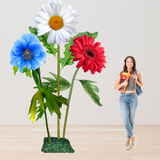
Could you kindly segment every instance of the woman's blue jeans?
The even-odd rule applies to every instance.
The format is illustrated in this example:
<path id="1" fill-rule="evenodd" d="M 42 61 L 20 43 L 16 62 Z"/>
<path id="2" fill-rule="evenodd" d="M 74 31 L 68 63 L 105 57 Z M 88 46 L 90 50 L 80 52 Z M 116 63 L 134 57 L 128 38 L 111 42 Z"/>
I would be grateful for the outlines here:
<path id="1" fill-rule="evenodd" d="M 128 133 L 127 136 L 127 138 L 131 138 L 131 137 L 133 134 L 134 123 L 134 119 L 136 111 L 138 104 L 138 98 L 136 93 L 124 93 L 120 92 L 120 98 L 119 96 L 120 104 L 121 113 L 124 125 Z"/>

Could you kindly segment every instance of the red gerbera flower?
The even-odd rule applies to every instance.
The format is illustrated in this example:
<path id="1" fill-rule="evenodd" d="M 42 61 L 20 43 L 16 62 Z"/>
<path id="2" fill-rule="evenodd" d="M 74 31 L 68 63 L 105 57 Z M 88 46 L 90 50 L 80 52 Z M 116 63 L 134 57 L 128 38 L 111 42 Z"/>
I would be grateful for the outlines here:
<path id="1" fill-rule="evenodd" d="M 105 67 L 104 63 L 108 63 L 105 60 L 104 49 L 103 47 L 99 47 L 101 43 L 100 42 L 96 42 L 94 45 L 94 39 L 91 35 L 91 37 L 86 36 L 88 35 L 84 35 L 80 37 L 77 37 L 72 41 L 76 44 L 73 44 L 73 45 L 69 51 L 74 53 L 71 55 L 76 57 L 72 59 L 74 60 L 72 61 L 79 61 L 76 67 L 79 68 L 82 66 L 82 68 L 86 73 L 89 69 L 93 75 L 96 71 L 100 73 L 101 73 L 103 66 L 105 69 Z"/>

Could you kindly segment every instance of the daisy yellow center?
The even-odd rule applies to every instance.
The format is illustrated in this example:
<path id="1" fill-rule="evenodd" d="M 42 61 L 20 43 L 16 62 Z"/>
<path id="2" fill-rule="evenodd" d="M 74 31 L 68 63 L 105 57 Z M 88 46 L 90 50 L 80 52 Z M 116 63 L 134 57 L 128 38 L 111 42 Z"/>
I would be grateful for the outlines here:
<path id="1" fill-rule="evenodd" d="M 52 19 L 49 20 L 49 24 L 50 26 L 53 30 L 57 30 L 63 27 L 64 26 L 63 21 L 64 20 L 60 17 L 58 16 L 54 16 L 50 18 Z"/>

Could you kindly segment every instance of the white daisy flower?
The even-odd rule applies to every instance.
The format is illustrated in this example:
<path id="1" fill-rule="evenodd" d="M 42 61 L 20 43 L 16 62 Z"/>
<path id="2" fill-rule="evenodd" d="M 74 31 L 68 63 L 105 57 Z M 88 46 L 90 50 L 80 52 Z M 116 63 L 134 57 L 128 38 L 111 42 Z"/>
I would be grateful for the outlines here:
<path id="1" fill-rule="evenodd" d="M 48 32 L 50 32 L 46 43 L 51 44 L 55 43 L 60 46 L 61 40 L 64 42 L 68 42 L 71 36 L 72 37 L 73 37 L 72 33 L 77 33 L 77 30 L 70 26 L 77 24 L 77 21 L 74 21 L 74 18 L 78 15 L 75 10 L 72 10 L 72 7 L 68 5 L 67 5 L 62 8 L 62 2 L 60 1 L 56 2 L 55 0 L 51 1 L 49 1 L 47 5 L 42 5 L 41 9 L 40 7 L 39 10 L 39 15 L 34 17 L 34 22 L 36 23 L 35 28 L 38 29 L 38 36 L 40 36 Z"/>

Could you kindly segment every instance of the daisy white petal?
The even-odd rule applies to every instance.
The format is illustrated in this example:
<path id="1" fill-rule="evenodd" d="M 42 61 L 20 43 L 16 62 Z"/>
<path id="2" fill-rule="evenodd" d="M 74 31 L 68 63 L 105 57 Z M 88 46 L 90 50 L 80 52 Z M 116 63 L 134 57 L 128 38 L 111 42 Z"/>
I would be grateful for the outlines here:
<path id="1" fill-rule="evenodd" d="M 40 13 L 41 12 L 43 12 L 45 11 L 41 8 L 39 8 Z"/>
<path id="2" fill-rule="evenodd" d="M 68 7 L 68 5 L 67 5 L 65 6 L 61 9 L 61 10 L 59 14 L 60 17 L 62 17 L 66 11 Z"/>
<path id="3" fill-rule="evenodd" d="M 44 12 L 48 14 L 47 9 L 46 11 L 45 5 L 42 5 L 41 9 L 42 8 Z"/>
<path id="4" fill-rule="evenodd" d="M 64 43 L 65 41 L 65 37 L 64 37 L 62 32 L 60 31 L 62 30 L 57 30 L 58 34 L 59 34 L 60 38 Z"/>
<path id="5" fill-rule="evenodd" d="M 52 5 L 52 1 L 49 1 L 48 3 L 51 7 L 53 11 Z"/>
<path id="6" fill-rule="evenodd" d="M 73 17 L 69 17 L 65 19 L 64 18 L 64 23 L 68 23 L 74 20 L 75 17 L 71 16 Z"/>
<path id="7" fill-rule="evenodd" d="M 60 39 L 58 32 L 56 30 L 56 44 L 59 45 L 60 45 L 61 40 Z"/>
<path id="8" fill-rule="evenodd" d="M 67 16 L 72 10 L 72 6 L 68 6 L 65 11 L 65 13 L 62 17 L 64 20 L 63 16 L 64 18 L 66 14 Z"/>
<path id="9" fill-rule="evenodd" d="M 66 34 L 66 30 L 62 28 L 61 27 L 61 32 L 65 38 L 65 39 L 69 39 L 70 38 L 68 34 L 67 32 Z"/>
<path id="10" fill-rule="evenodd" d="M 61 12 L 62 7 L 62 3 L 63 2 L 59 1 L 57 3 L 57 11 L 56 9 L 57 13 L 56 11 L 57 15 L 59 15 L 60 10 Z"/>
<path id="11" fill-rule="evenodd" d="M 71 32 L 64 29 L 64 27 L 63 28 L 64 29 L 64 32 L 65 34 L 64 35 L 66 39 L 70 39 L 70 37 L 73 37 L 72 33 Z M 69 37 L 69 38 L 68 37 Z"/>
<path id="12" fill-rule="evenodd" d="M 68 26 L 64 26 L 64 30 L 65 28 L 66 30 L 72 32 L 70 33 L 74 32 L 72 33 L 77 33 L 77 30 L 75 28 Z"/>
<path id="13" fill-rule="evenodd" d="M 67 39 L 65 39 L 65 42 L 69 42 L 69 40 Z"/>
<path id="14" fill-rule="evenodd" d="M 62 18 L 65 19 L 69 17 L 73 17 L 72 16 L 76 17 L 77 15 L 76 11 L 72 11 L 70 12 L 65 16 Z"/>
<path id="15" fill-rule="evenodd" d="M 54 13 L 50 5 L 48 3 L 45 7 L 47 11 L 51 18 L 52 17 L 54 16 Z"/>
<path id="16" fill-rule="evenodd" d="M 41 22 L 39 22 L 35 19 L 34 18 L 33 22 L 39 24 Z"/>
<path id="17" fill-rule="evenodd" d="M 50 16 L 44 12 L 42 12 L 40 11 L 39 13 L 41 17 L 47 20 L 50 20 Z"/>
<path id="18" fill-rule="evenodd" d="M 36 21 L 43 23 L 43 22 L 46 23 L 48 21 L 40 16 L 36 16 L 34 17 Z"/>
<path id="19" fill-rule="evenodd" d="M 75 21 L 71 21 L 73 22 L 64 23 L 65 27 L 67 24 L 67 26 L 71 26 L 77 24 L 79 22 Z"/>
<path id="20" fill-rule="evenodd" d="M 57 2 L 54 0 L 53 0 L 52 4 L 52 8 L 54 12 L 55 15 L 57 15 L 56 6 L 57 8 Z"/>
<path id="21" fill-rule="evenodd" d="M 45 23 L 38 23 L 40 24 L 36 24 L 34 27 L 37 29 L 39 29 L 49 24 Z"/>
<path id="22" fill-rule="evenodd" d="M 52 30 L 49 25 L 48 26 L 44 26 L 44 27 L 38 30 L 38 36 L 40 36 Z"/>
<path id="23" fill-rule="evenodd" d="M 69 10 L 64 14 L 62 18 L 64 19 L 75 13 L 76 13 L 76 11 L 71 9 Z"/>
<path id="24" fill-rule="evenodd" d="M 56 34 L 55 36 L 56 32 L 57 31 L 52 30 L 49 35 L 47 41 L 48 45 L 49 44 L 51 43 L 52 45 L 54 41 Z"/>

